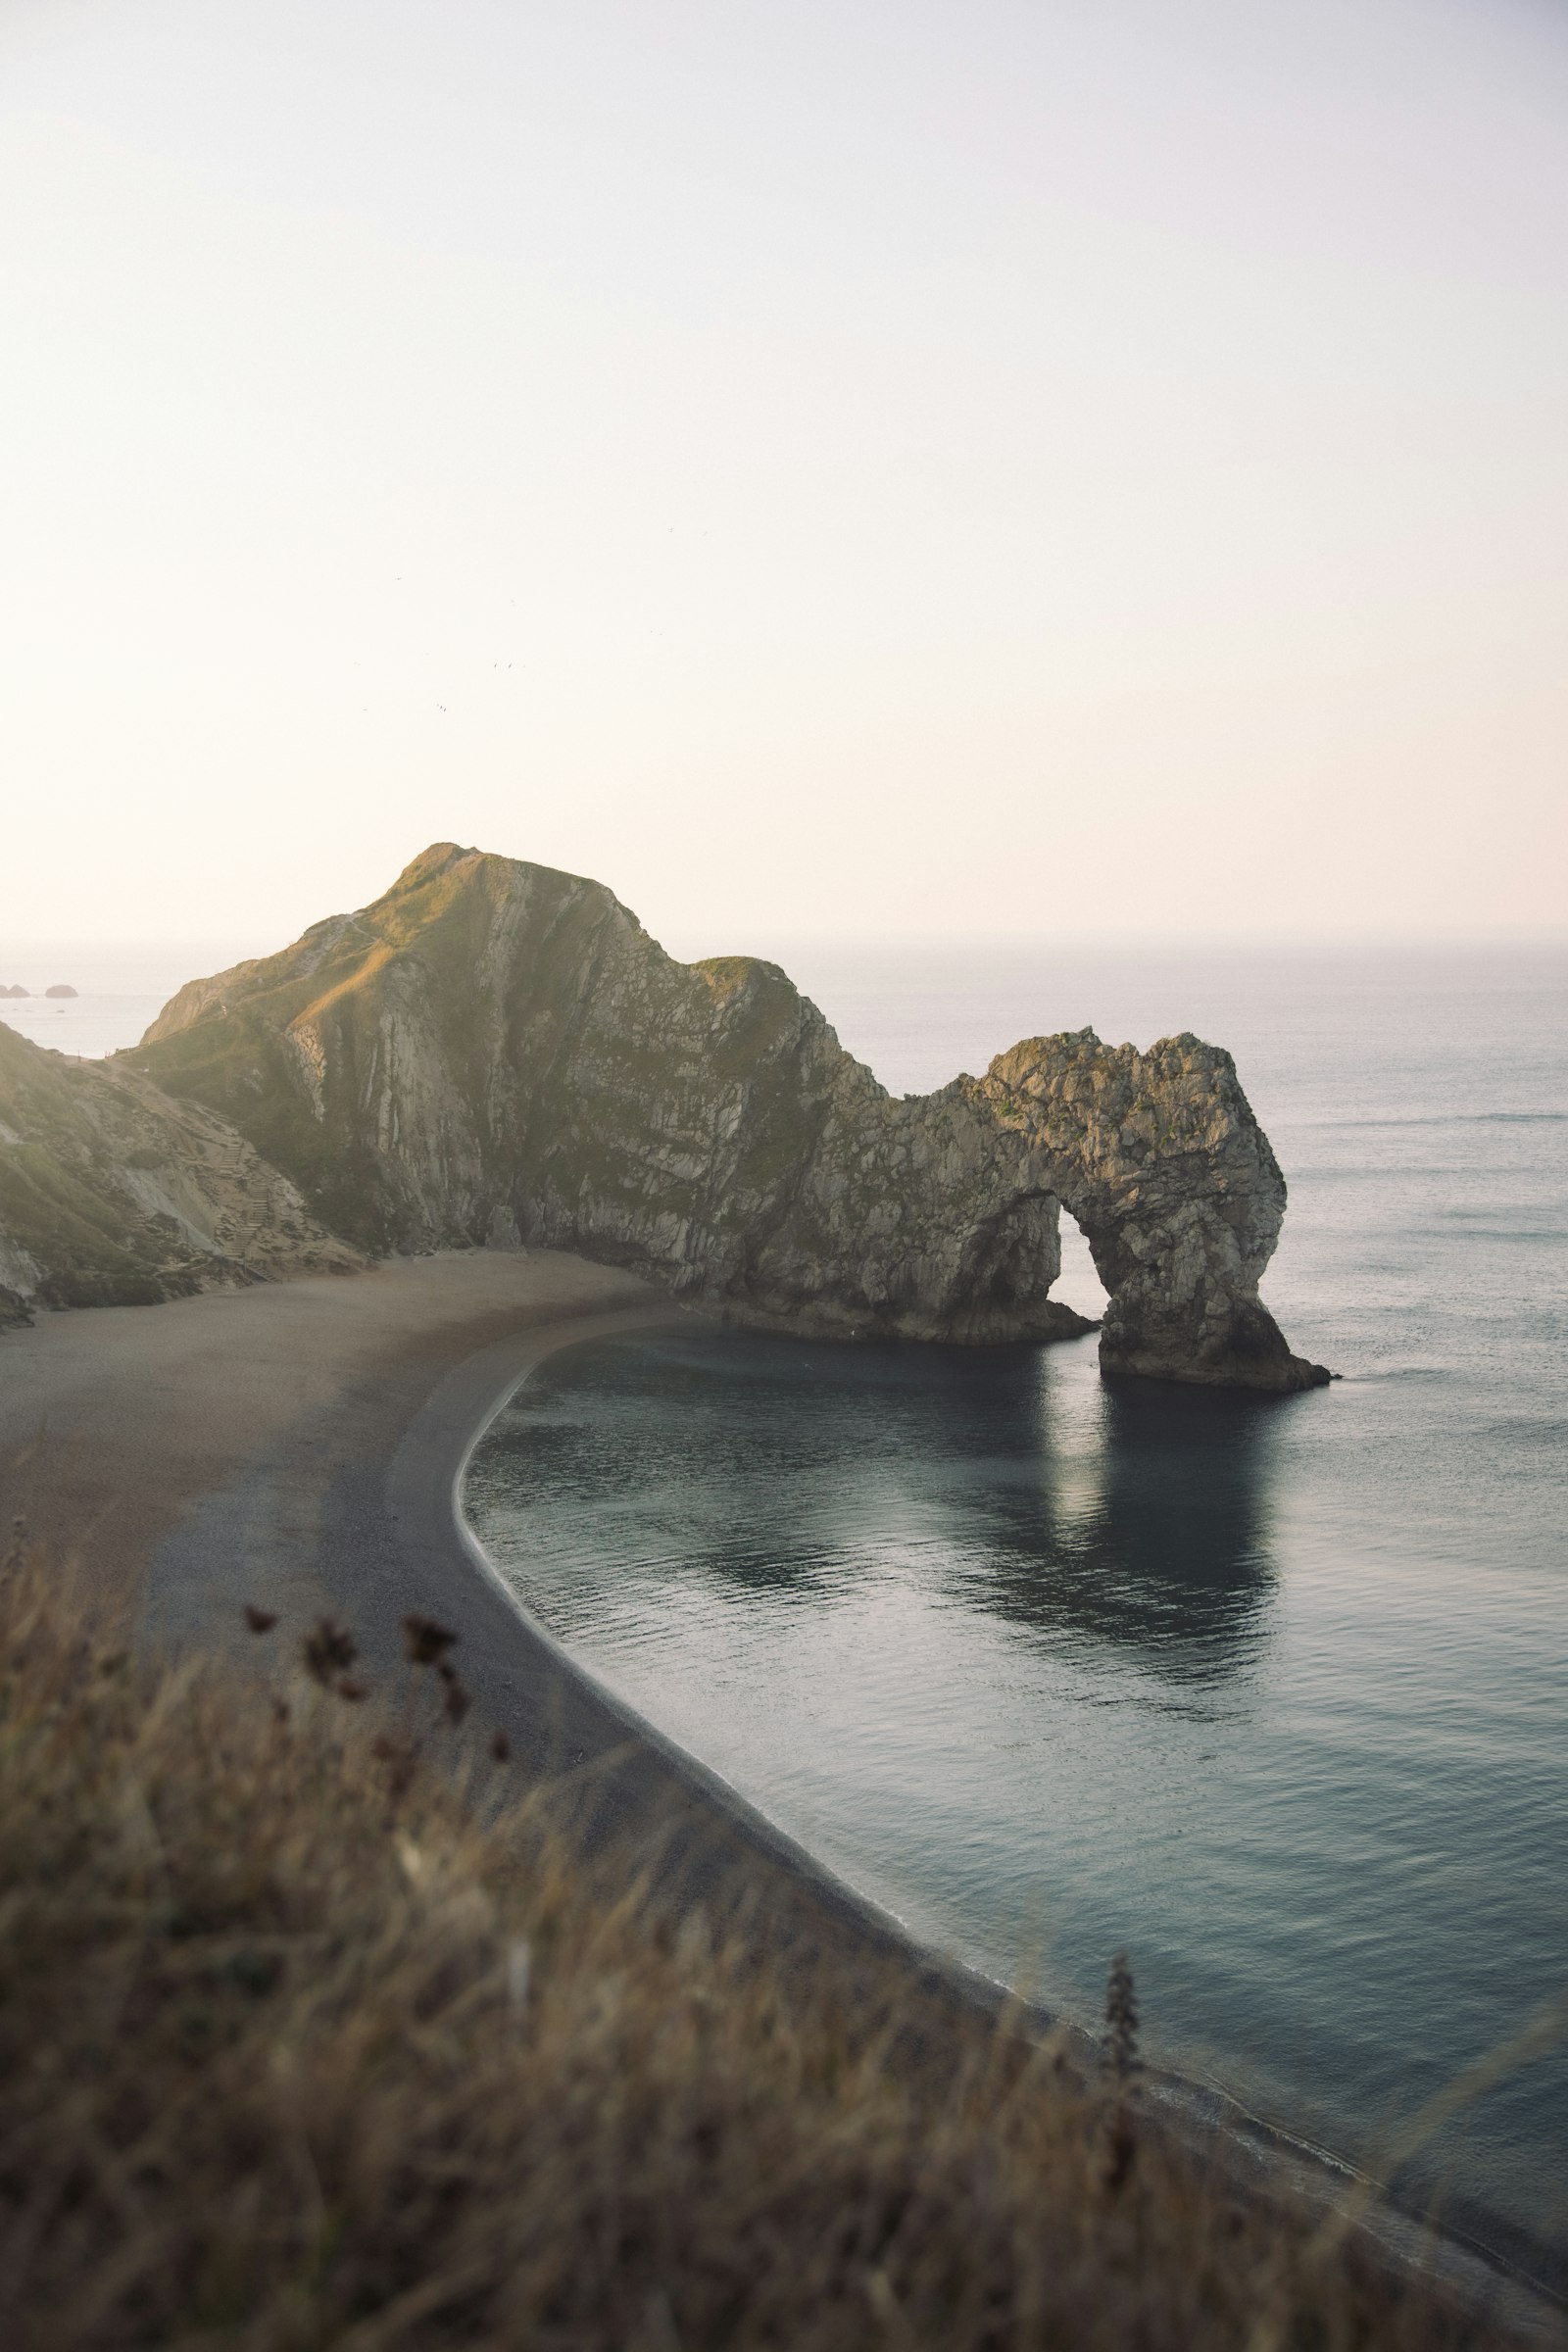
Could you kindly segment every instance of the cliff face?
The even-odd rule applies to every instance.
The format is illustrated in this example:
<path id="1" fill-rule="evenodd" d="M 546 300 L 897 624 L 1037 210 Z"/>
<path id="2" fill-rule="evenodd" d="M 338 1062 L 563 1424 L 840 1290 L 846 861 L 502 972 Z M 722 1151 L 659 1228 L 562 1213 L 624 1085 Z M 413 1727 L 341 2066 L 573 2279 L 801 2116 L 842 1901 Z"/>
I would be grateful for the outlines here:
<path id="1" fill-rule="evenodd" d="M 1280 1227 L 1284 1183 L 1224 1055 L 1183 1039 L 1139 1056 L 1080 1039 L 1037 1040 L 928 1098 L 891 1099 L 776 966 L 741 957 L 677 964 L 599 884 L 442 844 L 423 855 L 373 906 L 316 926 L 290 950 L 181 990 L 131 1060 L 164 1089 L 213 1108 L 296 1182 L 320 1220 L 369 1250 L 538 1241 L 631 1266 L 745 1320 L 806 1330 L 964 1340 L 1056 1337 L 1088 1327 L 1048 1296 L 1058 1269 L 1057 1200 L 1068 1199 L 1115 1294 L 1106 1325 L 1105 1368 L 1277 1388 L 1304 1385 L 1314 1369 L 1298 1363 L 1256 1298 L 1256 1279 Z"/>
<path id="2" fill-rule="evenodd" d="M 426 853 L 374 906 L 317 927 L 285 954 L 185 989 L 156 1022 L 135 1061 L 165 1088 L 207 1102 L 296 1179 L 320 1217 L 371 1250 L 536 1242 L 620 1262 L 753 1321 L 815 1330 L 968 1339 L 1055 1336 L 1087 1327 L 1047 1296 L 1058 1269 L 1055 1203 L 1046 1168 L 961 1085 L 920 1102 L 893 1101 L 774 965 L 742 957 L 676 963 L 603 886 L 550 870 L 445 848 Z"/>
<path id="3" fill-rule="evenodd" d="M 0 1023 L 0 1324 L 26 1319 L 31 1307 L 148 1303 L 198 1291 L 310 1271 L 351 1270 L 364 1258 L 316 1223 L 291 1181 L 262 1160 L 243 1137 L 199 1103 L 175 1102 L 122 1062 L 80 1061 L 41 1049 Z"/>

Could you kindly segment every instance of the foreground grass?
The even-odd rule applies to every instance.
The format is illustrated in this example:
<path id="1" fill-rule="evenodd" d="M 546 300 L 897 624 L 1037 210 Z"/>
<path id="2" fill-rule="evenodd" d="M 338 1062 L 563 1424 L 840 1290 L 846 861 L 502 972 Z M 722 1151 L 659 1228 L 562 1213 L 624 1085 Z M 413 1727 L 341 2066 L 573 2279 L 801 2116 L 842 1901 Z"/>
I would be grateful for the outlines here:
<path id="1" fill-rule="evenodd" d="M 464 1707 L 432 1666 L 411 1669 L 414 1712 L 375 1718 L 329 1640 L 286 1703 L 237 1668 L 145 1669 L 116 1649 L 38 1562 L 14 1546 L 0 1585 L 0 2339 L 17 2352 L 133 2345 L 250 2348 L 483 2346 L 632 2352 L 726 2347 L 1034 2347 L 1411 2352 L 1503 2340 L 1302 2216 L 1235 2196 L 1217 2172 L 1158 2137 L 1130 2095 L 1078 2081 L 1060 2052 L 932 2008 L 901 1974 L 870 1981 L 773 1930 L 742 1882 L 727 1912 L 678 1916 L 622 1858 L 584 1859 L 555 1800 L 525 1795 L 484 1826 L 511 1773 L 466 1724 L 478 1777 L 467 1792 L 441 1760 Z"/>

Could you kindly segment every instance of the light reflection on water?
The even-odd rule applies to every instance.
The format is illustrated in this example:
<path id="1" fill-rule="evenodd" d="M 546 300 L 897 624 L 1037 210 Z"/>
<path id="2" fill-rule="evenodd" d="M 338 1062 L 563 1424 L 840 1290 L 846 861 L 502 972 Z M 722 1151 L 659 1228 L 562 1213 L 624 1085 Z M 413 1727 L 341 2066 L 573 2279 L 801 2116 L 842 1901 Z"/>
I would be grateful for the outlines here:
<path id="1" fill-rule="evenodd" d="M 1102 1030 L 1145 1037 L 1188 1023 L 1231 1043 L 1293 1185 L 1287 1236 L 1266 1291 L 1294 1345 L 1346 1374 L 1332 1390 L 1281 1402 L 1098 1380 L 1093 1341 L 1044 1350 L 839 1348 L 709 1332 L 565 1351 L 523 1391 L 474 1464 L 467 1499 L 484 1544 L 528 1603 L 615 1689 L 914 1931 L 1092 2018 L 1110 1953 L 1128 1944 L 1160 2052 L 1328 2146 L 1352 2155 L 1513 2032 L 1568 1980 L 1568 992 L 1562 956 L 1310 971 L 1305 964 L 1149 978 L 1149 1018 L 1134 1017 L 1128 967 L 1104 976 L 1129 1003 Z M 1423 2158 L 1424 2180 L 1547 2238 L 1563 2238 L 1568 2064 L 1561 2054 L 1490 2091 Z M 920 1025 L 908 1034 L 945 1073 L 981 1057 Z M 1076 1017 L 1014 1010 L 994 1043 Z"/>
<path id="2" fill-rule="evenodd" d="M 486 1545 L 528 1603 L 612 1685 L 918 1932 L 1090 2016 L 1106 1957 L 1128 1941 L 1164 2052 L 1346 2153 L 1499 2035 L 1561 1974 L 1558 1784 L 1539 1778 L 1563 1753 L 1544 1589 L 1527 1588 L 1507 1624 L 1458 1591 L 1432 1597 L 1410 1571 L 1370 1581 L 1337 1552 L 1278 1524 L 1312 1400 L 1270 1401 L 1099 1383 L 1091 1344 L 1046 1350 L 848 1349 L 699 1332 L 566 1350 L 523 1391 L 474 1465 L 468 1503 Z M 1539 2078 L 1492 2101 L 1484 2181 L 1491 2202 L 1544 2227 L 1540 2151 L 1563 2083 Z"/>

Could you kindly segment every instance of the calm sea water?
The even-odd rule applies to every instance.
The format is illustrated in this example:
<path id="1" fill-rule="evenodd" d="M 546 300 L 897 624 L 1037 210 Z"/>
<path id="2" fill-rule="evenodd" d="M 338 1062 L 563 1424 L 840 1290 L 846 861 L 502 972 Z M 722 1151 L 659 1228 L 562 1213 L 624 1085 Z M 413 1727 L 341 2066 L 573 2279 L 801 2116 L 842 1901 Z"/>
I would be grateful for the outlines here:
<path id="1" fill-rule="evenodd" d="M 30 992 L 24 999 L 0 999 L 0 1019 L 36 1043 L 71 1055 L 97 1058 L 137 1043 L 168 999 L 189 978 L 226 968 L 244 956 L 267 952 L 256 943 L 206 940 L 169 945 L 22 939 L 0 930 L 0 986 L 20 985 Z M 71 984 L 78 993 L 74 999 L 50 1000 L 43 992 L 56 983 Z"/>
<path id="2" fill-rule="evenodd" d="M 849 956 L 799 949 L 786 959 L 853 1046 L 895 1090 L 927 1088 L 1027 1033 L 1083 1025 L 1142 1044 L 1183 1026 L 1230 1045 L 1292 1185 L 1285 1239 L 1264 1291 L 1296 1348 L 1344 1373 L 1332 1390 L 1279 1402 L 1098 1380 L 1093 1340 L 1047 1349 L 854 1348 L 705 1332 L 567 1350 L 523 1388 L 473 1465 L 467 1506 L 486 1547 L 524 1600 L 608 1683 L 915 1932 L 1092 2021 L 1111 1953 L 1129 1948 L 1157 2055 L 1330 2151 L 1364 2161 L 1388 2132 L 1568 1988 L 1568 958 L 1563 951 L 1341 956 Z M 1568 2062 L 1561 2051 L 1506 2074 L 1427 2145 L 1405 2181 L 1490 2232 L 1564 2241 Z M 1059 1287 L 1086 1308 L 1099 1297 L 1080 1243 Z"/>

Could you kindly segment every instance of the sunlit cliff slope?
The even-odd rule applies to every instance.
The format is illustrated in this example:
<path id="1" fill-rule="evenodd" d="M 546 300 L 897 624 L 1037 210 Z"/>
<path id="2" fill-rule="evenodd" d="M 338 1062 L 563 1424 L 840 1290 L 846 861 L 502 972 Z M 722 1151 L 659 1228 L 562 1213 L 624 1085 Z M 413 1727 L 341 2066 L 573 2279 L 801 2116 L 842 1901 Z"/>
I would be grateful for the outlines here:
<path id="1" fill-rule="evenodd" d="M 1061 1337 L 1085 1325 L 1048 1295 L 1058 1271 L 1057 1205 L 1064 1199 L 1083 1225 L 1111 1297 L 1101 1347 L 1105 1369 L 1287 1391 L 1327 1377 L 1292 1354 L 1256 1293 L 1285 1210 L 1285 1182 L 1224 1053 L 1184 1036 L 1141 1054 L 1102 1046 L 1092 1033 L 1033 1040 L 927 1097 L 892 1099 L 775 965 L 739 956 L 683 964 L 668 956 L 607 888 L 579 877 L 445 844 L 429 849 L 371 906 L 317 924 L 285 952 L 183 988 L 130 1059 L 164 1090 L 216 1111 L 294 1181 L 320 1222 L 369 1250 L 539 1242 L 620 1262 L 743 1320 L 819 1332 L 973 1341 Z"/>

